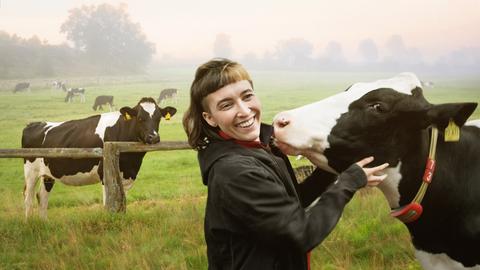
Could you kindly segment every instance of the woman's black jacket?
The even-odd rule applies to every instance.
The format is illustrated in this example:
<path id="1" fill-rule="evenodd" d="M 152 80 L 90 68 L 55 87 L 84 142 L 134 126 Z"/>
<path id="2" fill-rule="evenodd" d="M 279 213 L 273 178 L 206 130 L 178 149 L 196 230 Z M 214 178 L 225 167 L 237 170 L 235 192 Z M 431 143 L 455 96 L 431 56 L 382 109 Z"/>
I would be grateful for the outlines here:
<path id="1" fill-rule="evenodd" d="M 338 177 L 317 169 L 301 184 L 297 184 L 292 168 L 286 156 L 273 146 L 261 148 L 253 148 L 242 146 L 231 140 L 211 140 L 207 147 L 199 151 L 198 155 L 203 181 L 208 187 L 208 194 L 204 227 L 209 269 L 307 269 L 307 252 L 321 243 L 336 225 L 346 204 L 350 201 L 356 190 L 366 185 L 366 176 L 358 165 L 353 165 Z M 268 143 L 271 132 L 271 126 L 262 125 L 261 140 Z M 305 207 L 321 195 L 320 199 L 306 211 Z"/>

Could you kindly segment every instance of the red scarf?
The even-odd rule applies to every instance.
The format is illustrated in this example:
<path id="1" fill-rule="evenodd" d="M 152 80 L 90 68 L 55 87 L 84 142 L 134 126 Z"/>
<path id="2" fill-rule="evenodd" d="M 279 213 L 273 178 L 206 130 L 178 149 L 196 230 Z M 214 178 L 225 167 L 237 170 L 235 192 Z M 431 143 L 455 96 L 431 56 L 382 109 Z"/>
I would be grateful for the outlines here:
<path id="1" fill-rule="evenodd" d="M 264 147 L 259 140 L 257 141 L 245 141 L 233 139 L 233 138 L 221 130 L 218 131 L 219 136 L 226 140 L 232 140 L 236 143 L 245 147 L 250 148 L 262 148 Z"/>

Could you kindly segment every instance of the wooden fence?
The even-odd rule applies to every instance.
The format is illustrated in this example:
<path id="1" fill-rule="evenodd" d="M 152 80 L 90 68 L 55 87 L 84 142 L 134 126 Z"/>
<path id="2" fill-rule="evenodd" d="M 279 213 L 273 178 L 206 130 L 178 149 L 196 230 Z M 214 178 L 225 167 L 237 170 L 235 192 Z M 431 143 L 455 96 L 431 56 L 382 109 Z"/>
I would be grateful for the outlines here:
<path id="1" fill-rule="evenodd" d="M 104 148 L 35 148 L 9 149 L 0 149 L 0 158 L 22 158 L 37 157 L 60 158 L 103 158 L 103 179 L 105 187 L 106 196 L 105 207 L 107 211 L 115 213 L 126 213 L 126 200 L 119 169 L 119 157 L 121 152 L 144 152 L 157 151 L 180 150 L 191 149 L 187 142 L 179 141 L 171 141 L 169 142 L 163 142 L 152 145 L 147 145 L 136 142 L 104 142 Z"/>

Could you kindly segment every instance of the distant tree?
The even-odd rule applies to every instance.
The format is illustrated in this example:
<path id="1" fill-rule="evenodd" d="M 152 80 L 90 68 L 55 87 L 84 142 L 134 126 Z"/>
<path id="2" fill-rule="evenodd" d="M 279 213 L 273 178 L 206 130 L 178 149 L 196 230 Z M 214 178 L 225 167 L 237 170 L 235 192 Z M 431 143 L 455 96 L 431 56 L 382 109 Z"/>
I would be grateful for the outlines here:
<path id="1" fill-rule="evenodd" d="M 307 67 L 312 63 L 311 58 L 313 50 L 313 45 L 305 39 L 301 38 L 292 38 L 287 40 L 281 41 L 277 44 L 275 53 L 278 60 L 282 66 L 289 67 Z"/>
<path id="2" fill-rule="evenodd" d="M 409 68 L 423 64 L 422 55 L 420 51 L 416 48 L 407 47 L 404 42 L 402 37 L 399 35 L 392 35 L 387 41 L 385 46 L 387 51 L 387 54 L 385 58 L 385 63 L 393 67 L 397 68 L 397 70 L 401 70 L 405 68 Z"/>
<path id="3" fill-rule="evenodd" d="M 150 62 L 155 51 L 155 47 L 153 43 L 147 41 L 146 37 L 143 33 L 140 24 L 131 22 L 126 10 L 126 5 L 122 4 L 117 7 L 107 4 L 103 4 L 98 6 L 84 6 L 70 10 L 68 19 L 61 26 L 61 32 L 66 34 L 68 40 L 72 42 L 75 48 L 83 52 L 86 56 L 89 62 L 98 67 L 100 72 L 108 73 L 139 72 L 143 71 L 148 63 Z"/>
<path id="4" fill-rule="evenodd" d="M 326 60 L 333 65 L 344 64 L 346 61 L 341 44 L 335 41 L 330 41 L 327 45 L 325 49 L 325 55 L 324 55 Z"/>
<path id="5" fill-rule="evenodd" d="M 362 40 L 359 44 L 358 49 L 359 52 L 362 57 L 364 62 L 368 64 L 374 63 L 378 61 L 378 51 L 377 46 L 373 40 L 369 38 L 369 39 Z"/>
<path id="6" fill-rule="evenodd" d="M 217 35 L 214 44 L 213 50 L 214 56 L 215 57 L 219 57 L 230 58 L 232 55 L 233 50 L 232 47 L 229 35 L 222 33 L 218 34 Z"/>

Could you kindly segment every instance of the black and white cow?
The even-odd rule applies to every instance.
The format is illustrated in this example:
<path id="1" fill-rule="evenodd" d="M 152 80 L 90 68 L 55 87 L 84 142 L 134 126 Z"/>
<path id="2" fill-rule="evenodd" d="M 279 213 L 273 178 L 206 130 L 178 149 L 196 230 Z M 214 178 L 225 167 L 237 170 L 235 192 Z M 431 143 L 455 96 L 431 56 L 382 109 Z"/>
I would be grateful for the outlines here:
<path id="1" fill-rule="evenodd" d="M 414 74 L 403 73 L 394 78 L 367 83 L 358 83 L 353 85 L 346 91 L 309 105 L 277 114 L 274 119 L 275 136 L 278 146 L 285 152 L 291 155 L 302 154 L 319 167 L 335 172 L 340 172 L 356 161 L 367 156 L 374 156 L 376 164 L 387 162 L 391 165 L 386 170 L 388 177 L 379 185 L 394 213 L 410 209 L 401 206 L 410 206 L 420 187 L 424 177 L 433 172 L 433 178 L 421 202 L 421 208 L 409 213 L 415 215 L 406 224 L 416 250 L 415 254 L 421 265 L 427 269 L 480 269 L 480 120 L 465 123 L 476 107 L 478 103 L 450 103 L 435 105 L 429 103 L 423 96 L 420 82 Z M 438 128 L 438 140 L 436 148 L 436 170 L 426 169 L 430 140 L 429 129 L 432 125 Z M 446 143 L 444 130 L 449 125 L 460 127 L 459 141 Z"/>
<path id="2" fill-rule="evenodd" d="M 162 90 L 157 100 L 158 103 L 160 104 L 166 102 L 167 99 L 173 99 L 175 103 L 177 102 L 177 98 L 178 90 L 175 88 L 167 88 Z"/>
<path id="3" fill-rule="evenodd" d="M 109 107 L 110 111 L 111 111 L 114 105 L 113 106 L 113 101 L 114 97 L 110 95 L 99 95 L 101 96 L 97 96 L 94 102 L 93 109 L 94 110 L 100 109 L 103 110 L 103 105 L 109 105 Z"/>
<path id="4" fill-rule="evenodd" d="M 63 89 L 64 91 L 68 91 L 66 90 L 66 86 L 65 82 L 57 80 L 56 80 L 51 83 L 52 87 L 52 88 L 57 89 Z"/>
<path id="5" fill-rule="evenodd" d="M 80 98 L 80 102 L 83 103 L 85 103 L 85 89 L 83 88 L 70 88 L 67 90 L 67 94 L 65 98 L 65 102 L 69 102 L 68 103 L 72 102 L 74 97 L 77 96 Z"/>
<path id="6" fill-rule="evenodd" d="M 134 108 L 123 107 L 118 111 L 97 115 L 82 119 L 62 122 L 37 122 L 31 123 L 23 130 L 22 141 L 22 148 L 88 148 L 103 147 L 103 143 L 107 141 L 138 141 L 150 144 L 158 143 L 160 139 L 158 131 L 161 118 L 168 118 L 176 113 L 176 109 L 172 107 L 160 108 L 152 98 L 142 98 Z M 33 209 L 33 201 L 37 179 L 41 180 L 38 196 L 40 209 L 39 214 L 46 219 L 49 193 L 53 187 L 54 182 L 58 180 L 64 184 L 78 186 L 102 182 L 103 174 L 102 160 L 94 158 L 86 159 L 53 158 L 29 158 L 24 160 L 25 187 L 24 196 L 27 217 L 31 216 Z M 140 168 L 145 152 L 141 153 L 121 153 L 119 163 L 124 189 L 128 190 L 132 185 Z M 103 200 L 105 204 L 105 191 Z"/>
<path id="7" fill-rule="evenodd" d="M 26 82 L 20 82 L 22 83 L 17 83 L 14 88 L 13 93 L 19 92 L 21 91 L 28 90 L 29 92 L 30 88 L 30 83 Z"/>

